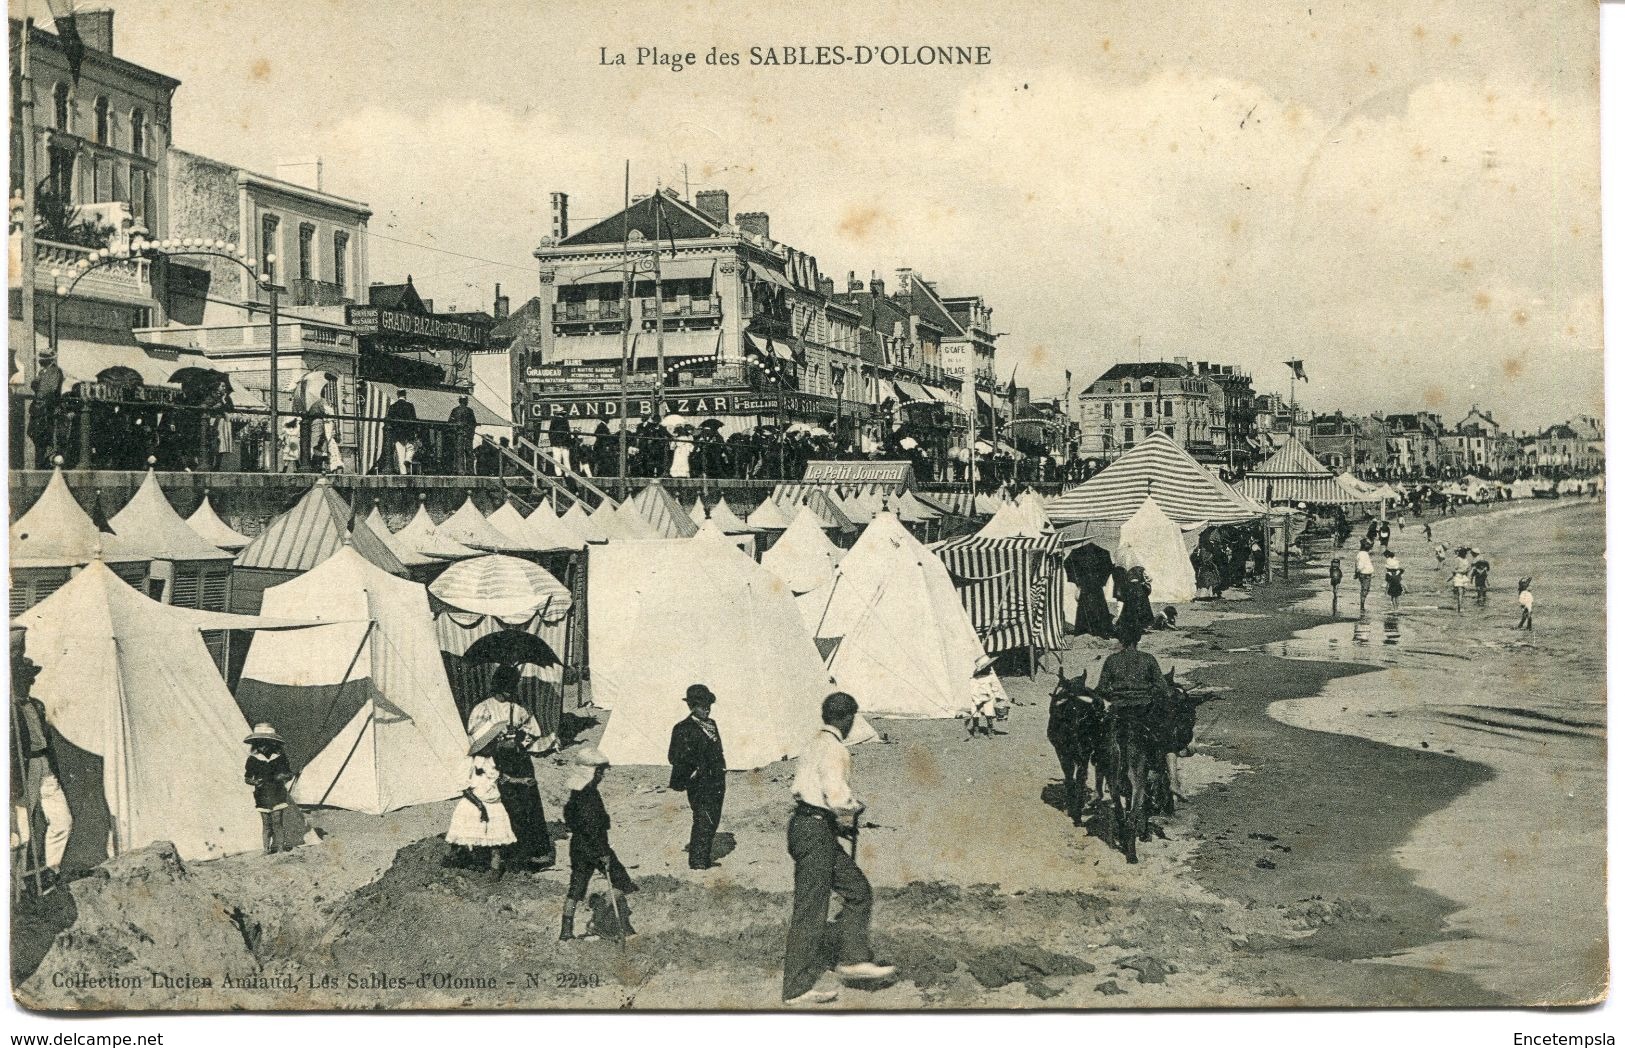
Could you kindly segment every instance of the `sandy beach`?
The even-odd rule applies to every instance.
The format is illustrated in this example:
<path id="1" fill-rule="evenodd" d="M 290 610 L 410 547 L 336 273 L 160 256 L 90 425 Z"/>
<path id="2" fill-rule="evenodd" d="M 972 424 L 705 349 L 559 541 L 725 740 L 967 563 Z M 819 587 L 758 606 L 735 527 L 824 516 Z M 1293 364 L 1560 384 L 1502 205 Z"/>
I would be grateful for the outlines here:
<path id="1" fill-rule="evenodd" d="M 859 859 L 876 887 L 875 948 L 899 966 L 898 983 L 879 992 L 845 992 L 836 1008 L 1439 1006 L 1594 1000 L 1606 987 L 1601 602 L 1602 505 L 1561 503 L 1436 523 L 1439 541 L 1480 544 L 1496 564 L 1489 606 L 1457 616 L 1416 524 L 1396 534 L 1411 584 L 1392 640 L 1379 612 L 1362 626 L 1345 600 L 1340 620 L 1330 619 L 1323 556 L 1309 560 L 1291 581 L 1189 609 L 1178 631 L 1152 635 L 1145 648 L 1220 699 L 1201 708 L 1195 755 L 1180 762 L 1185 802 L 1132 867 L 1107 843 L 1101 819 L 1078 831 L 1062 812 L 1058 767 L 1043 734 L 1055 659 L 1034 679 L 1006 678 L 1015 705 L 1000 737 L 967 742 L 958 722 L 875 720 L 883 739 L 854 749 L 855 781 L 870 803 Z M 684 798 L 663 790 L 664 768 L 615 768 L 603 788 L 618 851 L 643 889 L 632 898 L 639 935 L 628 942 L 555 942 L 567 871 L 492 879 L 439 867 L 449 801 L 374 818 L 329 810 L 312 814 L 323 842 L 273 859 L 252 855 L 184 866 L 152 849 L 113 862 L 14 922 L 13 975 L 19 1001 L 32 1008 L 372 1008 L 376 1007 L 771 1008 L 777 1005 L 791 867 L 783 847 L 790 764 L 731 776 L 716 869 L 691 873 L 681 850 L 689 824 Z M 1537 575 L 1539 628 L 1531 640 L 1512 633 L 1516 574 Z M 1062 656 L 1067 674 L 1096 673 L 1107 643 L 1078 637 Z M 550 820 L 561 818 L 563 769 L 539 762 Z M 148 976 L 152 971 L 213 975 L 208 988 Z M 122 974 L 139 985 L 104 986 Z"/>

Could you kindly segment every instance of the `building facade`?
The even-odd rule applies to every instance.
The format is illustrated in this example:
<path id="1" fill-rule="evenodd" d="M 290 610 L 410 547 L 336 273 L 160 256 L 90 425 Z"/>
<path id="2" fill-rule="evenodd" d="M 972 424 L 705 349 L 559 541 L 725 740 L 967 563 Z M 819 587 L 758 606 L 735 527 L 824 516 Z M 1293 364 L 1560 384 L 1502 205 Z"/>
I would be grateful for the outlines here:
<path id="1" fill-rule="evenodd" d="M 1389 461 L 1388 428 L 1384 422 L 1371 416 L 1351 416 L 1339 411 L 1332 414 L 1313 416 L 1309 422 L 1307 438 L 1304 443 L 1319 460 L 1334 472 L 1348 471 L 1362 476 L 1374 475 L 1387 467 Z"/>
<path id="2" fill-rule="evenodd" d="M 1079 394 L 1079 454 L 1087 459 L 1111 460 L 1155 432 L 1163 432 L 1201 461 L 1217 465 L 1227 462 L 1230 426 L 1226 416 L 1225 389 L 1210 377 L 1196 373 L 1181 357 L 1172 362 L 1154 361 L 1115 364 Z"/>
<path id="3" fill-rule="evenodd" d="M 1383 419 L 1388 430 L 1389 469 L 1394 475 L 1420 478 L 1437 477 L 1446 463 L 1444 423 L 1436 413 L 1421 412 L 1390 415 Z"/>

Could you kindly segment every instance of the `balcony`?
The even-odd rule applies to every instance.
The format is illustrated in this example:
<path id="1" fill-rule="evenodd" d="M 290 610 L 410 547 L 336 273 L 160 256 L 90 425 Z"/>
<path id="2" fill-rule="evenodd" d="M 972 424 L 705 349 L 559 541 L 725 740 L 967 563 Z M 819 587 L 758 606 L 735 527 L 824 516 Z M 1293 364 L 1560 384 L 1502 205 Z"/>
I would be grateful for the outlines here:
<path id="1" fill-rule="evenodd" d="M 266 323 L 241 323 L 237 324 L 136 329 L 134 333 L 139 341 L 151 344 L 200 350 L 209 358 L 254 357 L 268 354 L 270 346 L 270 325 Z M 310 351 L 349 354 L 357 352 L 354 332 L 340 326 L 307 320 L 282 322 L 277 325 L 278 354 Z"/>
<path id="2" fill-rule="evenodd" d="M 679 296 L 660 303 L 659 314 L 666 330 L 713 326 L 720 321 L 722 314 L 721 296 Z M 652 297 L 639 299 L 643 327 L 647 330 L 652 330 L 657 312 L 657 301 Z"/>
<path id="3" fill-rule="evenodd" d="M 582 302 L 556 302 L 552 308 L 552 321 L 557 326 L 588 326 L 600 324 L 610 324 L 618 326 L 624 323 L 627 315 L 624 303 L 619 300 L 599 300 L 595 299 Z"/>
<path id="4" fill-rule="evenodd" d="M 299 307 L 312 307 L 345 306 L 354 304 L 353 298 L 346 296 L 343 287 L 337 283 L 306 278 L 295 278 L 288 281 L 288 305 Z"/>
<path id="5" fill-rule="evenodd" d="M 151 264 L 146 258 L 114 259 L 87 273 L 78 283 L 73 292 L 75 297 L 145 303 L 152 299 Z M 81 261 L 88 261 L 93 249 L 40 239 L 35 241 L 36 274 L 35 283 L 38 290 L 53 294 L 57 285 L 67 286 L 80 271 L 78 266 Z M 53 278 L 51 272 L 54 268 L 60 272 L 60 278 Z"/>

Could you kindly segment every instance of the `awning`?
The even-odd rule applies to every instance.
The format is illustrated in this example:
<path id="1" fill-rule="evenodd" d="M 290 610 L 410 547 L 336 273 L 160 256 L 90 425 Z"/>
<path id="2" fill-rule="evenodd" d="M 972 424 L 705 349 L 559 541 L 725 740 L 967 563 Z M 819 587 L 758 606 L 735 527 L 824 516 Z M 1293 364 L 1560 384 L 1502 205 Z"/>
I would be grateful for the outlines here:
<path id="1" fill-rule="evenodd" d="M 59 338 L 57 362 L 65 377 L 65 385 L 97 382 L 99 375 L 112 368 L 127 368 L 139 374 L 143 384 L 150 386 L 170 386 L 169 376 L 182 366 L 175 355 L 154 356 L 137 344 L 106 344 Z"/>
<path id="2" fill-rule="evenodd" d="M 994 408 L 994 400 L 984 391 L 977 389 L 976 396 L 981 405 L 991 410 Z"/>
<path id="3" fill-rule="evenodd" d="M 568 287 L 573 286 L 577 287 L 593 285 L 612 285 L 623 286 L 625 281 L 625 271 L 620 269 L 614 269 L 585 274 L 578 277 L 559 281 L 560 286 Z M 635 282 L 641 274 L 634 273 L 633 278 Z"/>
<path id="4" fill-rule="evenodd" d="M 958 400 L 944 391 L 934 387 L 926 386 L 925 389 L 927 393 L 931 398 L 943 403 L 952 404 L 958 404 Z"/>
<path id="5" fill-rule="evenodd" d="M 898 380 L 894 383 L 900 394 L 899 400 L 904 403 L 913 401 L 928 402 L 933 399 L 922 386 L 916 383 L 904 380 Z"/>
<path id="6" fill-rule="evenodd" d="M 709 331 L 668 331 L 664 333 L 664 355 L 668 365 L 677 360 L 697 358 L 714 358 L 718 354 L 721 338 L 721 329 Z M 640 332 L 634 346 L 634 361 L 641 359 L 652 361 L 656 359 L 659 345 L 655 332 Z"/>
<path id="7" fill-rule="evenodd" d="M 510 426 L 514 424 L 500 413 L 485 404 L 476 396 L 449 391 L 431 390 L 408 387 L 390 386 L 392 390 L 405 388 L 419 421 L 447 422 L 451 412 L 458 404 L 459 396 L 469 396 L 470 406 L 475 415 L 477 425 Z"/>
<path id="8" fill-rule="evenodd" d="M 748 262 L 749 267 L 753 275 L 757 278 L 785 288 L 792 288 L 791 282 L 783 274 L 755 262 Z"/>
<path id="9" fill-rule="evenodd" d="M 748 333 L 742 333 L 742 339 L 747 349 L 765 357 L 773 356 L 783 361 L 791 361 L 795 358 L 790 347 L 782 342 L 767 338 L 765 347 Z"/>
<path id="10" fill-rule="evenodd" d="M 661 258 L 659 264 L 663 281 L 674 280 L 711 279 L 714 273 L 715 261 L 710 258 Z M 653 272 L 640 271 L 637 275 L 639 283 L 653 281 Z"/>

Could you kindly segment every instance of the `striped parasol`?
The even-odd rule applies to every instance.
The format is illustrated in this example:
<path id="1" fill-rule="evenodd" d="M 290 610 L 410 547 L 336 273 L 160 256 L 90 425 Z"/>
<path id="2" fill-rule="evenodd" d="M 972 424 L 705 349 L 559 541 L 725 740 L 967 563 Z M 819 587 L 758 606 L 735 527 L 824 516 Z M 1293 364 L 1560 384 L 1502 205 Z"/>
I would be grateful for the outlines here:
<path id="1" fill-rule="evenodd" d="M 429 587 L 430 594 L 456 611 L 497 617 L 509 622 L 528 619 L 540 614 L 545 621 L 557 621 L 567 614 L 573 602 L 570 590 L 539 565 L 518 558 L 500 555 L 486 555 L 458 562 L 449 567 Z"/>

